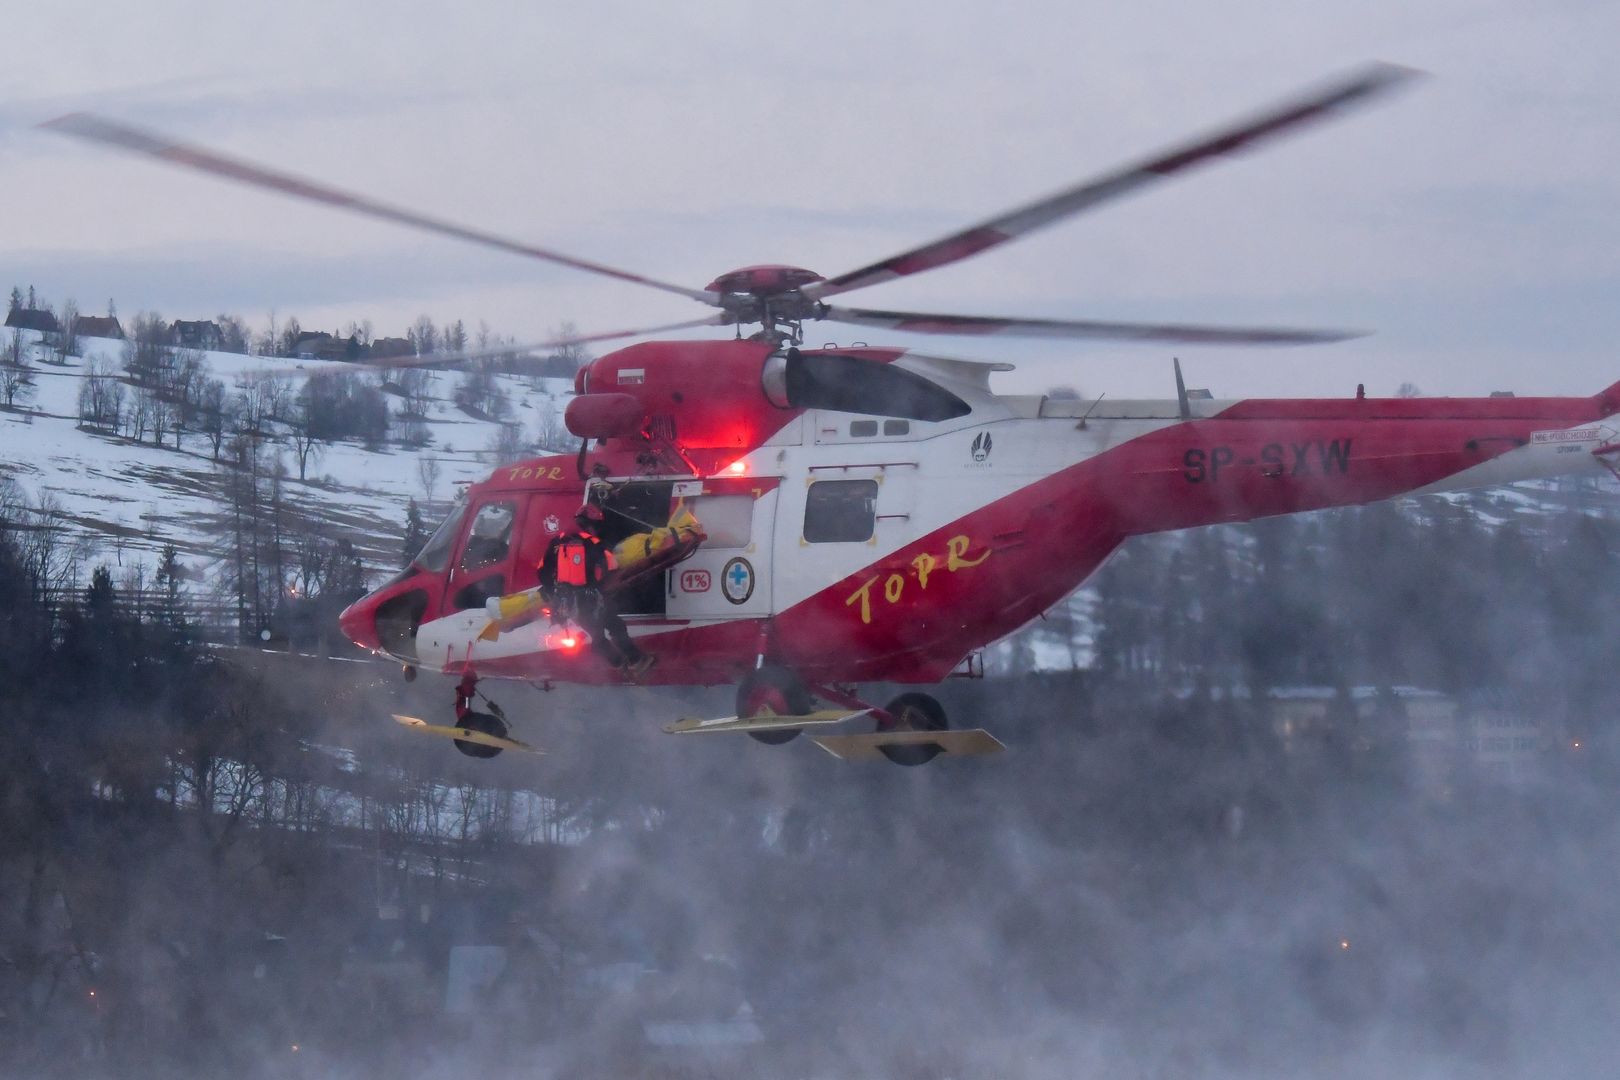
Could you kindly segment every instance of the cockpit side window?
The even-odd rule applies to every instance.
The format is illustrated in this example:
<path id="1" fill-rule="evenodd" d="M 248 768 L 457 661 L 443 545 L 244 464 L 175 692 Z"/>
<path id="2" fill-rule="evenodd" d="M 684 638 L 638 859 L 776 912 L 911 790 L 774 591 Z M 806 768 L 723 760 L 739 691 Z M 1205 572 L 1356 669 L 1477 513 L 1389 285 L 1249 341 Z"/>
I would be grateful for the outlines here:
<path id="1" fill-rule="evenodd" d="M 448 565 L 453 545 L 459 534 L 461 525 L 466 513 L 466 504 L 462 503 L 457 505 L 436 530 L 415 560 L 415 564 L 430 572 L 442 572 Z"/>
<path id="2" fill-rule="evenodd" d="M 515 502 L 510 501 L 487 502 L 479 507 L 473 518 L 468 537 L 462 551 L 459 567 L 462 571 L 471 571 L 503 562 L 509 551 L 516 509 Z"/>

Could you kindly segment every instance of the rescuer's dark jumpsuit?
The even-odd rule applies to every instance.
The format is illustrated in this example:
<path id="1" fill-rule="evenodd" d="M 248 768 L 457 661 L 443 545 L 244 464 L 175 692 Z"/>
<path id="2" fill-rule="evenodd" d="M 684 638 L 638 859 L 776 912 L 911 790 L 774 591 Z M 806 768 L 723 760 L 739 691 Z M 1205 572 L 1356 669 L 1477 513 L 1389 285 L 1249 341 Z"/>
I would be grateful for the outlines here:
<path id="1" fill-rule="evenodd" d="M 602 586 L 608 572 L 616 568 L 612 554 L 583 522 L 579 529 L 559 534 L 550 544 L 539 567 L 539 583 L 543 594 L 552 605 L 555 620 L 570 619 L 588 632 L 597 651 L 617 667 L 644 668 L 649 658 L 632 640 L 624 623 L 603 595 Z"/>

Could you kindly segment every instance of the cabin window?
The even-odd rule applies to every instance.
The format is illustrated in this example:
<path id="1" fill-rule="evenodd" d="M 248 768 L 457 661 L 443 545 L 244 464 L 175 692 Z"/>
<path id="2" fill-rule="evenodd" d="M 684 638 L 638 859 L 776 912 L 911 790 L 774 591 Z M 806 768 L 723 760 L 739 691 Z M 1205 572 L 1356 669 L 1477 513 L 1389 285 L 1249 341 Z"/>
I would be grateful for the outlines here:
<path id="1" fill-rule="evenodd" d="M 888 436 L 903 436 L 909 434 L 910 430 L 909 421 L 903 420 L 890 419 L 883 422 L 883 435 Z"/>
<path id="2" fill-rule="evenodd" d="M 890 363 L 837 353 L 791 349 L 785 356 L 785 369 L 778 375 L 767 368 L 767 381 L 785 391 L 786 405 L 795 408 L 812 408 L 937 422 L 970 414 L 971 408 L 964 400 L 919 374 Z"/>
<path id="3" fill-rule="evenodd" d="M 810 543 L 849 542 L 863 542 L 873 537 L 878 484 L 876 480 L 832 480 L 815 482 L 808 487 L 803 538 Z"/>
<path id="4" fill-rule="evenodd" d="M 851 437 L 875 437 L 878 432 L 878 423 L 874 420 L 859 420 L 850 422 L 849 433 Z"/>
<path id="5" fill-rule="evenodd" d="M 448 566 L 452 547 L 459 533 L 466 511 L 465 502 L 456 506 L 448 517 L 441 523 L 414 562 L 423 569 L 432 572 L 441 572 Z"/>
<path id="6" fill-rule="evenodd" d="M 704 548 L 745 548 L 751 543 L 754 508 L 754 499 L 750 494 L 701 496 L 691 500 L 690 508 L 708 538 L 703 543 Z"/>
<path id="7" fill-rule="evenodd" d="M 460 570 L 471 571 L 503 562 L 509 551 L 516 506 L 512 501 L 488 502 L 479 507 L 473 519 L 460 561 Z"/>

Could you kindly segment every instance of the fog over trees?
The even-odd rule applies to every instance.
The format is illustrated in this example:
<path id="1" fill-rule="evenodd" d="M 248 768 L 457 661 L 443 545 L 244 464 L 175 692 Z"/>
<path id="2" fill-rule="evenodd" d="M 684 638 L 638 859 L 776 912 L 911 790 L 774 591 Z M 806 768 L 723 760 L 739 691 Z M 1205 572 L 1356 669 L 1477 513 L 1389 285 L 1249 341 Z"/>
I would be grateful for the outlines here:
<path id="1" fill-rule="evenodd" d="M 664 737 L 656 725 L 677 715 L 724 711 L 727 694 L 484 686 L 546 756 L 476 762 L 389 723 L 388 712 L 447 717 L 448 681 L 402 682 L 395 668 L 209 647 L 169 563 L 142 588 L 77 563 L 24 489 L 0 490 L 0 670 L 9 707 L 0 764 L 0 1074 L 23 1076 L 1032 1076 L 1601 1075 L 1613 1066 L 1620 885 L 1614 639 L 1601 631 L 1620 582 L 1620 526 L 1586 487 L 1544 491 L 1558 512 L 1525 513 L 1504 496 L 1406 502 L 1130 541 L 1081 597 L 1012 641 L 1010 668 L 941 691 L 957 725 L 985 724 L 1009 744 L 1004 756 L 907 769 L 840 764 L 810 745 Z M 364 584 L 339 553 L 298 546 L 241 548 L 243 591 L 296 580 L 312 627 Z M 233 515 L 272 514 L 279 478 L 247 445 Z M 1092 659 L 1087 671 L 1027 671 L 1069 648 Z M 465 960 L 498 957 L 490 978 L 469 978 Z M 268 610 L 294 618 L 283 589 Z"/>

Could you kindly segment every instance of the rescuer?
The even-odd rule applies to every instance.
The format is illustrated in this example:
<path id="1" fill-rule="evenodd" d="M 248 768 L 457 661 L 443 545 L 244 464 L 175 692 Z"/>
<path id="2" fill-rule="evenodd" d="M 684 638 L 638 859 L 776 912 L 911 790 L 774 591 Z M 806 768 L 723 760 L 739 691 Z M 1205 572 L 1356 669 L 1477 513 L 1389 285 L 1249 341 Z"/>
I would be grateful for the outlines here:
<path id="1" fill-rule="evenodd" d="M 549 545 L 539 567 L 539 585 L 554 610 L 554 620 L 570 619 L 589 633 L 595 648 L 614 665 L 637 678 L 651 667 L 656 659 L 642 650 L 632 640 L 625 625 L 604 593 L 603 586 L 608 574 L 617 568 L 613 555 L 598 536 L 604 513 L 596 504 L 586 503 L 575 516 L 575 529 L 558 534 Z"/>

